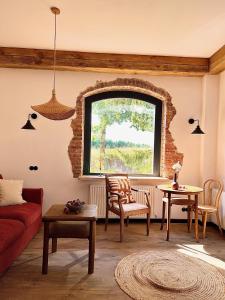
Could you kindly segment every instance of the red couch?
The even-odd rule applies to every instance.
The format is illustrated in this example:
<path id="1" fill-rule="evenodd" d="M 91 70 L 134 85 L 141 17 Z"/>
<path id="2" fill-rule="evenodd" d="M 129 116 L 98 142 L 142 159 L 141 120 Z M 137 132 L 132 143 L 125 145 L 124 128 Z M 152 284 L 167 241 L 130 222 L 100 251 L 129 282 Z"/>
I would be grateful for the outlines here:
<path id="1" fill-rule="evenodd" d="M 4 272 L 10 265 L 22 252 L 29 242 L 38 231 L 41 225 L 42 213 L 43 189 L 39 188 L 34 189 L 28 188 L 24 188 L 22 193 L 23 199 L 27 201 L 27 203 L 2 207 L 0 207 L 0 272 Z"/>

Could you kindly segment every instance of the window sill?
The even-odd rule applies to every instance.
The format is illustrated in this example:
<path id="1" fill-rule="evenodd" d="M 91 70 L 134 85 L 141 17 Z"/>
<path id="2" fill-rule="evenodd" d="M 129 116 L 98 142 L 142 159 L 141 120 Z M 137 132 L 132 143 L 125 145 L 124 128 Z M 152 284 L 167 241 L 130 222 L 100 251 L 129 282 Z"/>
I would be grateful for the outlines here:
<path id="1" fill-rule="evenodd" d="M 129 180 L 130 179 L 132 184 L 143 185 L 150 185 L 152 186 L 160 184 L 169 182 L 170 181 L 168 178 L 162 177 L 153 177 L 129 176 Z M 104 175 L 100 176 L 101 175 L 82 175 L 78 177 L 79 180 L 84 181 L 96 182 L 100 183 L 104 183 L 105 179 Z"/>

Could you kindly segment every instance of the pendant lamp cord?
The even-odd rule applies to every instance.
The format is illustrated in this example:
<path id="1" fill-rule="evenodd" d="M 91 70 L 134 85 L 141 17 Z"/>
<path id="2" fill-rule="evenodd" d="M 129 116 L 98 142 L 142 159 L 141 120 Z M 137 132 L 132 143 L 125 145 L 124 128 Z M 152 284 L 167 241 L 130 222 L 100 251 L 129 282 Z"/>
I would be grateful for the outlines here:
<path id="1" fill-rule="evenodd" d="M 53 73 L 53 92 L 55 95 L 55 81 L 56 81 L 55 77 L 56 69 L 55 71 L 56 67 L 56 13 L 54 14 L 55 16 L 55 20 L 54 31 L 55 29 L 54 36 L 54 58 Z"/>

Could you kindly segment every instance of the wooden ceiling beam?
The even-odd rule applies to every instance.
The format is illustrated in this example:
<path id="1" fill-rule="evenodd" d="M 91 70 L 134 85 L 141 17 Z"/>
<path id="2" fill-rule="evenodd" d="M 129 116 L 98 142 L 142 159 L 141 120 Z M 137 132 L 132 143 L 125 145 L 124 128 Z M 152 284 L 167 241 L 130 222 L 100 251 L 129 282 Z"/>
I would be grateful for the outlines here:
<path id="1" fill-rule="evenodd" d="M 81 71 L 108 72 L 112 73 L 137 74 L 172 75 L 199 76 L 206 74 L 209 70 L 209 60 L 206 58 L 178 57 L 174 56 L 162 56 L 144 55 L 122 54 L 96 53 L 87 52 L 65 51 L 57 50 L 56 70 Z M 52 69 L 53 63 L 53 50 L 18 48 L 0 47 L 0 67 L 5 68 L 19 68 L 42 69 Z"/>
<path id="2" fill-rule="evenodd" d="M 210 57 L 209 64 L 209 68 L 210 74 L 217 74 L 225 70 L 225 45 L 222 47 L 215 53 Z"/>

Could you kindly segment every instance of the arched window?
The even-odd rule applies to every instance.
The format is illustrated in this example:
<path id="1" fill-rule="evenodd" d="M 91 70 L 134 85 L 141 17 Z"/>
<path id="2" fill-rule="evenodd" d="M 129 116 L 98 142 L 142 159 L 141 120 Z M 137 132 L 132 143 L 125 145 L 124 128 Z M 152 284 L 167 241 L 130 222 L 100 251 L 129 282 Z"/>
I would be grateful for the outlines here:
<path id="1" fill-rule="evenodd" d="M 106 173 L 127 173 L 131 175 L 160 176 L 161 131 L 162 117 L 162 101 L 150 95 L 133 91 L 122 91 L 117 91 L 103 92 L 92 95 L 85 98 L 84 142 L 83 169 L 83 174 L 88 175 Z"/>

